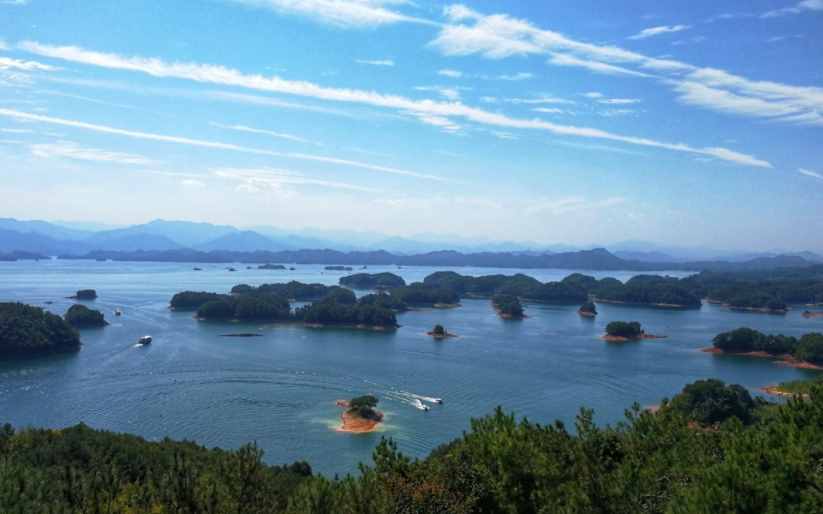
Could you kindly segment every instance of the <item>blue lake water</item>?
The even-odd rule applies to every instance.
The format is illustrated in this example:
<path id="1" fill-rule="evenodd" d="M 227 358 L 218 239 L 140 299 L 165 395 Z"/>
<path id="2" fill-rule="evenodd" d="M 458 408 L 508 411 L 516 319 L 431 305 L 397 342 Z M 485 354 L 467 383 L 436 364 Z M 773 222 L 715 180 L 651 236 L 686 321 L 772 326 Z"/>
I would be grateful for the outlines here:
<path id="1" fill-rule="evenodd" d="M 693 311 L 669 311 L 600 304 L 597 320 L 581 319 L 573 307 L 526 305 L 527 320 L 501 321 L 486 300 L 465 300 L 458 309 L 413 311 L 397 316 L 402 327 L 393 333 L 307 329 L 296 325 L 216 324 L 195 321 L 190 313 L 171 312 L 167 305 L 173 293 L 184 290 L 227 292 L 234 285 L 296 280 L 334 284 L 347 272 L 325 272 L 321 266 L 298 265 L 296 271 L 226 270 L 224 265 L 199 265 L 205 270 L 196 273 L 191 264 L 44 261 L 0 263 L 0 301 L 22 301 L 63 314 L 73 301 L 64 298 L 80 288 L 95 288 L 100 298 L 85 304 L 104 312 L 111 326 L 81 331 L 83 349 L 75 354 L 0 363 L 0 421 L 22 426 L 60 427 L 82 422 L 98 428 L 135 433 L 151 439 L 166 437 L 191 439 L 205 445 L 232 448 L 256 440 L 271 464 L 307 459 L 315 470 L 328 474 L 354 472 L 358 462 L 367 462 L 381 436 L 394 437 L 402 451 L 419 458 L 468 429 L 471 418 L 488 414 L 498 405 L 536 422 L 573 421 L 581 405 L 594 408 L 598 422 L 617 422 L 632 403 L 655 404 L 698 378 L 716 377 L 752 389 L 786 380 L 813 376 L 812 372 L 783 367 L 766 360 L 715 356 L 698 351 L 719 332 L 743 326 L 792 336 L 823 329 L 823 320 L 803 319 L 797 309 L 784 316 L 731 312 L 709 304 Z M 381 433 L 355 435 L 336 432 L 340 412 L 334 400 L 368 393 L 378 395 L 387 418 Z M 649 333 L 669 335 L 668 339 L 609 345 L 598 338 L 612 320 L 640 321 Z M 474 275 L 523 272 L 544 281 L 561 279 L 573 271 L 457 268 L 457 272 Z M 368 272 L 392 271 L 413 282 L 441 268 L 371 267 Z M 442 397 L 445 403 L 424 413 L 409 405 L 409 394 Z M 460 337 L 437 343 L 424 333 L 439 322 Z M 221 333 L 261 331 L 262 338 L 225 338 Z M 600 277 L 630 278 L 634 272 L 585 272 Z M 150 333 L 155 342 L 147 347 L 134 347 L 136 339 Z M 122 308 L 124 316 L 114 317 L 114 308 Z"/>

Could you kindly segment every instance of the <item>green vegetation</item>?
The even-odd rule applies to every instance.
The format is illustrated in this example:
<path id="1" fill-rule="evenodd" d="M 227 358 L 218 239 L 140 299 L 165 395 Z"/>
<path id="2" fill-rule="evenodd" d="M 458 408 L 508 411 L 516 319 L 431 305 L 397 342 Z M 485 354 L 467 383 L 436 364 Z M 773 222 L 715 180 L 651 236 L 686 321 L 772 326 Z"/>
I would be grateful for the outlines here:
<path id="1" fill-rule="evenodd" d="M 823 364 L 823 334 L 817 333 L 810 333 L 803 336 L 799 339 L 791 336 L 777 335 L 767 335 L 751 328 L 742 327 L 737 329 L 719 334 L 713 340 L 713 346 L 724 352 L 733 353 L 763 352 L 775 356 L 790 355 L 798 360 L 819 365 Z"/>
<path id="2" fill-rule="evenodd" d="M 632 339 L 640 338 L 644 333 L 640 323 L 635 321 L 631 322 L 617 321 L 613 321 L 608 324 L 606 328 L 606 332 L 608 336 Z"/>
<path id="3" fill-rule="evenodd" d="M 593 302 L 589 301 L 585 303 L 579 308 L 579 312 L 581 313 L 593 315 L 597 315 L 596 305 Z"/>
<path id="4" fill-rule="evenodd" d="M 688 419 L 705 426 L 715 425 L 734 417 L 747 426 L 753 421 L 755 409 L 763 404 L 754 400 L 746 389 L 739 385 L 726 385 L 722 381 L 714 379 L 706 380 L 699 380 L 686 386 L 680 394 L 673 398 L 668 407 Z"/>
<path id="5" fill-rule="evenodd" d="M 389 309 L 395 312 L 402 312 L 408 310 L 408 306 L 402 301 L 398 300 L 396 296 L 383 292 L 378 292 L 380 293 L 365 295 L 358 299 L 358 303 L 365 305 L 369 304 L 384 308 Z"/>
<path id="6" fill-rule="evenodd" d="M 436 324 L 433 328 L 430 334 L 436 337 L 444 337 L 448 334 L 444 326 L 440 324 Z"/>
<path id="7" fill-rule="evenodd" d="M 387 289 L 405 286 L 406 282 L 403 278 L 395 274 L 387 272 L 373 274 L 365 273 L 360 273 L 339 278 L 339 283 L 344 286 L 356 289 L 372 290 L 377 289 Z"/>
<path id="8" fill-rule="evenodd" d="M 287 283 L 264 284 L 255 289 L 257 292 L 262 293 L 274 294 L 291 300 L 300 301 L 312 301 L 320 299 L 326 296 L 334 288 L 338 286 L 328 286 L 321 284 L 306 284 L 295 281 L 291 281 Z M 234 294 L 234 289 L 231 290 Z"/>
<path id="9" fill-rule="evenodd" d="M 365 395 L 351 399 L 348 403 L 348 412 L 353 414 L 360 418 L 379 421 L 383 418 L 379 412 L 375 410 L 379 400 L 375 396 L 369 395 Z"/>
<path id="10" fill-rule="evenodd" d="M 67 322 L 62 318 L 40 308 L 18 303 L 0 303 L 0 358 L 7 357 L 27 356 L 58 352 L 66 352 L 79 350 L 80 340 L 77 331 Z"/>
<path id="11" fill-rule="evenodd" d="M 681 280 L 689 288 L 714 302 L 722 303 L 734 308 L 781 312 L 786 310 L 788 304 L 808 304 L 823 303 L 823 265 L 795 268 L 786 268 L 764 271 L 736 272 L 732 273 L 704 272 Z"/>
<path id="12" fill-rule="evenodd" d="M 219 299 L 208 301 L 197 310 L 197 317 L 204 320 L 223 321 L 231 320 L 269 322 L 292 320 L 290 303 L 284 298 L 274 295 L 253 293 L 255 294 L 245 294 L 234 297 L 230 296 L 223 296 Z"/>
<path id="13" fill-rule="evenodd" d="M 597 300 L 604 301 L 667 307 L 690 308 L 701 308 L 701 298 L 685 286 L 677 278 L 646 275 L 639 275 L 632 278 L 623 284 L 618 281 L 611 282 L 592 288 Z"/>
<path id="14" fill-rule="evenodd" d="M 516 296 L 504 294 L 497 294 L 492 297 L 492 304 L 500 316 L 506 319 L 522 319 L 524 316 L 524 310 L 520 301 Z"/>
<path id="15" fill-rule="evenodd" d="M 175 310 L 184 311 L 195 311 L 208 302 L 215 301 L 228 298 L 227 296 L 215 293 L 205 292 L 186 291 L 175 294 L 170 301 L 170 307 Z"/>
<path id="16" fill-rule="evenodd" d="M 288 269 L 283 265 L 279 264 L 275 264 L 268 263 L 257 266 L 257 269 L 264 270 L 284 270 Z"/>
<path id="17" fill-rule="evenodd" d="M 72 299 L 85 300 L 93 300 L 97 298 L 96 290 L 92 289 L 85 289 L 81 290 L 78 290 L 75 295 L 71 297 Z"/>
<path id="18" fill-rule="evenodd" d="M 427 458 L 415 461 L 401 454 L 391 440 L 384 440 L 374 449 L 372 466 L 362 466 L 359 475 L 336 479 L 310 475 L 310 467 L 303 462 L 284 467 L 266 467 L 254 445 L 236 451 L 206 450 L 191 443 L 148 442 L 136 437 L 95 431 L 81 425 L 57 431 L 28 429 L 16 433 L 8 426 L 0 430 L 0 504 L 8 514 L 51 512 L 161 513 L 388 514 L 434 513 L 463 514 L 567 513 L 634 514 L 744 513 L 749 514 L 818 513 L 823 502 L 823 473 L 820 466 L 823 437 L 823 386 L 811 386 L 809 398 L 772 406 L 751 400 L 742 388 L 708 380 L 693 384 L 653 413 L 632 406 L 622 423 L 598 428 L 591 410 L 582 409 L 571 429 L 559 421 L 544 426 L 527 420 L 520 421 L 498 409 L 489 417 L 474 420 L 463 436 L 434 450 Z M 374 407 L 376 401 L 352 399 L 351 405 Z"/>
<path id="19" fill-rule="evenodd" d="M 355 327 L 359 326 L 381 328 L 397 328 L 397 321 L 393 310 L 378 305 L 370 301 L 359 301 L 351 302 L 339 300 L 346 297 L 342 295 L 331 295 L 325 299 L 311 303 L 296 310 L 294 316 L 308 324 L 327 326 L 350 326 Z"/>
<path id="20" fill-rule="evenodd" d="M 420 307 L 431 307 L 439 305 L 455 305 L 459 303 L 459 298 L 458 294 L 450 290 L 438 287 L 431 286 L 424 283 L 416 282 L 406 286 L 395 288 L 390 290 L 390 294 L 396 301 L 409 306 Z"/>
<path id="21" fill-rule="evenodd" d="M 811 379 L 789 381 L 780 383 L 776 388 L 781 393 L 796 395 L 809 395 L 813 389 L 823 387 L 823 376 L 818 376 Z"/>
<path id="22" fill-rule="evenodd" d="M 90 309 L 83 305 L 75 304 L 70 307 L 64 315 L 64 319 L 75 328 L 83 328 L 102 327 L 108 325 L 104 318 L 104 315 L 99 311 Z"/>

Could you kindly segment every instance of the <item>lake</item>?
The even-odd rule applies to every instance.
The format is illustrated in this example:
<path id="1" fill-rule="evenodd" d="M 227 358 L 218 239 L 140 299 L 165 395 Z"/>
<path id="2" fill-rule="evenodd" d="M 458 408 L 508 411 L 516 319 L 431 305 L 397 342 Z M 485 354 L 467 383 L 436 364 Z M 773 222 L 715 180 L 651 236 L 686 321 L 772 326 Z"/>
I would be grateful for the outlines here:
<path id="1" fill-rule="evenodd" d="M 162 438 L 190 439 L 207 446 L 234 448 L 254 440 L 265 452 L 265 460 L 273 465 L 306 459 L 316 471 L 331 475 L 356 471 L 357 462 L 370 462 L 371 452 L 382 436 L 394 438 L 402 451 L 417 458 L 468 430 L 471 418 L 489 414 L 497 406 L 543 424 L 559 419 L 570 424 L 582 405 L 594 409 L 597 422 L 616 422 L 633 402 L 648 406 L 677 393 L 685 384 L 701 378 L 716 377 L 752 390 L 782 381 L 813 376 L 812 372 L 783 367 L 766 360 L 716 356 L 700 352 L 717 333 L 746 325 L 767 332 L 798 335 L 823 328 L 823 320 L 804 319 L 796 309 L 785 316 L 733 312 L 708 304 L 699 310 L 671 311 L 600 304 L 597 320 L 582 319 L 573 307 L 526 304 L 527 320 L 501 321 L 487 300 L 464 300 L 461 308 L 416 310 L 397 315 L 401 327 L 394 333 L 305 328 L 294 325 L 220 324 L 195 321 L 190 312 L 171 312 L 167 306 L 172 294 L 184 290 L 225 292 L 238 283 L 256 284 L 294 280 L 335 284 L 346 272 L 324 271 L 322 266 L 298 265 L 294 271 L 247 270 L 244 265 L 234 265 L 238 272 L 228 272 L 225 265 L 166 263 L 55 261 L 0 263 L 0 301 L 18 301 L 45 307 L 61 316 L 74 301 L 65 298 L 81 288 L 95 288 L 100 298 L 84 304 L 103 311 L 111 326 L 81 331 L 83 349 L 75 354 L 0 363 L 0 421 L 20 426 L 61 427 L 83 422 L 95 428 L 134 433 L 154 440 Z M 377 395 L 387 420 L 380 433 L 354 435 L 336 432 L 340 412 L 334 401 L 368 393 Z M 599 340 L 608 321 L 640 321 L 649 333 L 669 335 L 666 339 L 612 345 Z M 482 268 L 452 268 L 462 274 L 525 273 L 544 281 L 561 279 L 574 270 L 525 270 Z M 370 266 L 368 272 L 392 271 L 412 282 L 442 268 Z M 410 404 L 411 395 L 442 397 L 445 403 L 423 413 Z M 425 335 L 438 322 L 460 337 L 438 342 Z M 583 272 L 598 277 L 630 278 L 635 272 Z M 220 334 L 259 331 L 263 337 L 227 338 Z M 136 340 L 149 333 L 155 341 L 148 347 L 135 347 Z M 115 307 L 123 309 L 123 317 L 114 317 Z"/>

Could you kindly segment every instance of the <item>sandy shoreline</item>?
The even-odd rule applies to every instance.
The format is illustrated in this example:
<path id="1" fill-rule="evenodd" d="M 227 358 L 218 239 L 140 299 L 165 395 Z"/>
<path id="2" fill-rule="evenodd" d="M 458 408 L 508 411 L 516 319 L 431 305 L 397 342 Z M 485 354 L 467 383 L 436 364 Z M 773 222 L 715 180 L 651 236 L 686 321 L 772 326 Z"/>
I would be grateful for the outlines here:
<path id="1" fill-rule="evenodd" d="M 383 413 L 379 411 L 374 411 L 379 415 L 379 419 L 375 420 L 362 418 L 348 411 L 349 406 L 349 402 L 345 400 L 337 400 L 336 405 L 344 410 L 341 416 L 341 425 L 335 430 L 340 432 L 360 434 L 373 432 L 379 429 L 384 417 Z"/>
<path id="2" fill-rule="evenodd" d="M 724 355 L 748 357 L 769 359 L 780 365 L 801 369 L 816 370 L 823 370 L 823 366 L 804 361 L 800 361 L 788 354 L 780 355 L 773 355 L 763 351 L 741 352 L 726 352 L 720 349 L 712 347 L 702 348 L 700 351 L 717 355 Z"/>
<path id="3" fill-rule="evenodd" d="M 608 334 L 601 336 L 601 339 L 607 342 L 622 342 L 637 341 L 649 339 L 664 339 L 669 336 L 656 335 L 644 333 L 637 337 L 633 338 L 618 336 L 608 335 Z"/>
<path id="4" fill-rule="evenodd" d="M 823 311 L 807 311 L 809 310 L 802 312 L 802 316 L 807 319 L 819 318 L 823 318 Z"/>

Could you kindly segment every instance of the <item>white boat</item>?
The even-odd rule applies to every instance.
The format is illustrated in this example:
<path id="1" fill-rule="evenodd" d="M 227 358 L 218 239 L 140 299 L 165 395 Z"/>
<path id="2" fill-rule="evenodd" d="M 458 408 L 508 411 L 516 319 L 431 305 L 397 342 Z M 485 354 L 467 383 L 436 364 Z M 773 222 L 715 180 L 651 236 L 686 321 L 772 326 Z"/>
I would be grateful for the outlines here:
<path id="1" fill-rule="evenodd" d="M 148 335 L 144 336 L 142 336 L 138 341 L 139 345 L 143 346 L 151 344 L 152 340 L 152 337 Z"/>
<path id="2" fill-rule="evenodd" d="M 413 406 L 418 409 L 424 411 L 428 411 L 429 407 L 422 403 L 422 401 L 418 399 L 414 399 Z"/>
<path id="3" fill-rule="evenodd" d="M 122 310 L 118 308 L 114 310 L 115 316 L 121 316 L 122 314 Z"/>

